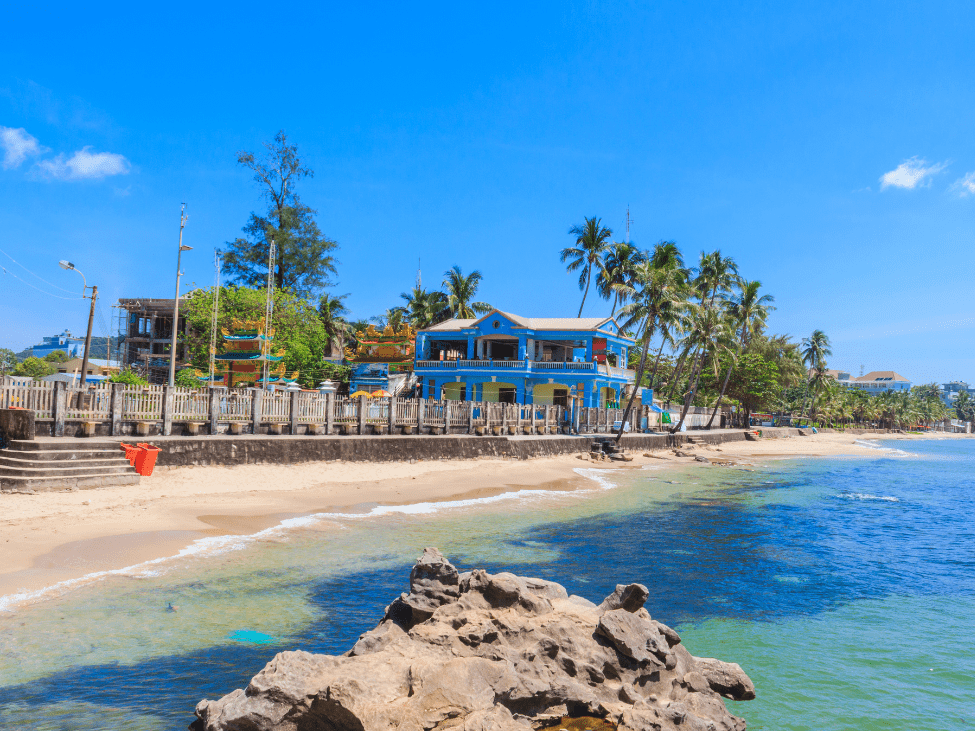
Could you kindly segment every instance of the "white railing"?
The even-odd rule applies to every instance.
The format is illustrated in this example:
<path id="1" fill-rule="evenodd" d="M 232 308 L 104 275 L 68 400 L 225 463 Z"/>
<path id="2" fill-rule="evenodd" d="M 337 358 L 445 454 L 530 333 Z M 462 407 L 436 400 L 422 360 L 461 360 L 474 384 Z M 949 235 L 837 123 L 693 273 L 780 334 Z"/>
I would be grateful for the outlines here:
<path id="1" fill-rule="evenodd" d="M 335 397 L 335 402 L 333 414 L 335 423 L 340 424 L 355 424 L 358 420 L 358 413 L 357 409 L 358 403 L 358 399 L 352 399 L 348 397 Z"/>
<path id="2" fill-rule="evenodd" d="M 290 421 L 290 393 L 277 391 L 271 392 L 263 393 L 262 410 L 263 421 L 278 423 L 284 423 Z"/>
<path id="3" fill-rule="evenodd" d="M 218 421 L 237 422 L 250 421 L 252 417 L 253 399 L 253 392 L 248 389 L 229 389 L 226 393 L 221 395 L 218 416 Z"/>
<path id="4" fill-rule="evenodd" d="M 172 392 L 173 420 L 185 421 L 206 422 L 209 418 L 209 394 L 198 389 L 182 387 L 175 387 Z"/>
<path id="5" fill-rule="evenodd" d="M 45 381 L 27 382 L 11 378 L 4 384 L 2 393 L 0 393 L 0 408 L 19 408 L 33 410 L 36 418 L 52 418 L 53 410 L 54 383 Z"/>
<path id="6" fill-rule="evenodd" d="M 82 390 L 65 384 L 11 382 L 7 380 L 0 391 L 0 405 L 31 408 L 42 418 L 61 422 L 67 420 L 110 421 L 113 431 L 119 422 L 162 422 L 166 434 L 175 422 L 209 422 L 212 415 L 220 423 L 254 422 L 255 394 L 261 398 L 259 423 L 253 425 L 254 432 L 263 423 L 333 424 L 347 431 L 357 431 L 360 424 L 368 425 L 383 433 L 390 424 L 391 404 L 395 404 L 394 427 L 408 427 L 424 431 L 428 428 L 455 433 L 493 428 L 497 431 L 528 433 L 533 425 L 539 433 L 543 427 L 560 427 L 568 418 L 562 406 L 508 404 L 497 402 L 392 398 L 354 398 L 309 392 L 273 391 L 261 392 L 246 388 L 216 389 L 112 384 L 104 384 Z M 620 416 L 620 410 L 582 409 L 582 429 L 592 431 L 606 431 Z M 520 361 L 502 361 L 516 364 Z"/>
<path id="7" fill-rule="evenodd" d="M 596 363 L 587 362 L 563 362 L 541 361 L 534 361 L 532 364 L 532 370 L 560 370 L 583 371 L 594 371 Z"/>
<path id="8" fill-rule="evenodd" d="M 122 400 L 121 409 L 121 416 L 122 420 L 147 421 L 157 420 L 162 418 L 164 392 L 162 387 L 157 387 L 133 385 L 125 385 L 120 390 L 120 396 Z"/>
<path id="9" fill-rule="evenodd" d="M 423 360 L 425 361 L 416 361 L 415 369 L 456 369 L 458 366 L 458 361 Z"/>

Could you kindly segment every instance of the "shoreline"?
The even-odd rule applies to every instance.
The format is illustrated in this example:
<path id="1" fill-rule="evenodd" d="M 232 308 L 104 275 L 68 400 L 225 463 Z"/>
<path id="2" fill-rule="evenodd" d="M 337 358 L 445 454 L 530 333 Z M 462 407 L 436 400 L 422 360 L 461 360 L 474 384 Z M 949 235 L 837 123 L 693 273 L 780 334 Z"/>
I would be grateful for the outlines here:
<path id="1" fill-rule="evenodd" d="M 251 535 L 280 526 L 282 521 L 323 512 L 356 512 L 356 508 L 479 499 L 529 489 L 575 490 L 588 480 L 574 471 L 580 468 L 638 469 L 646 465 L 709 468 L 692 457 L 676 457 L 668 450 L 645 455 L 633 450 L 633 462 L 590 462 L 573 455 L 523 460 L 499 458 L 385 463 L 339 462 L 223 467 L 164 467 L 138 485 L 71 492 L 5 495 L 3 517 L 0 521 L 0 561 L 6 570 L 0 574 L 0 598 L 40 590 L 102 572 L 116 573 L 146 563 L 174 559 L 200 539 Z M 878 450 L 855 443 L 879 438 L 905 440 L 972 437 L 968 435 L 855 435 L 824 433 L 816 435 L 687 447 L 683 449 L 714 460 L 759 461 L 794 457 L 877 456 Z"/>

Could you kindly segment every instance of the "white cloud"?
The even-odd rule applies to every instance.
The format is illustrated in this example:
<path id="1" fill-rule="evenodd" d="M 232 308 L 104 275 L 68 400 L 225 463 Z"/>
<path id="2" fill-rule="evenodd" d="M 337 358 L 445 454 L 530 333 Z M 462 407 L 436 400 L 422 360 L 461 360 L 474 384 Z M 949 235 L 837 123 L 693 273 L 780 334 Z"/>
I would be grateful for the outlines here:
<path id="1" fill-rule="evenodd" d="M 53 178 L 64 180 L 101 179 L 105 177 L 129 173 L 131 166 L 129 162 L 123 155 L 105 152 L 93 153 L 89 145 L 74 153 L 68 160 L 63 154 L 53 159 L 39 162 L 38 167 L 44 175 Z"/>
<path id="2" fill-rule="evenodd" d="M 950 187 L 955 190 L 959 190 L 961 196 L 971 195 L 975 195 L 975 171 L 967 173 Z"/>
<path id="3" fill-rule="evenodd" d="M 892 186 L 901 188 L 910 189 L 925 185 L 927 179 L 941 171 L 947 167 L 947 163 L 938 163 L 927 167 L 926 161 L 915 156 L 902 162 L 897 168 L 884 174 L 880 178 L 882 190 Z"/>
<path id="4" fill-rule="evenodd" d="M 3 150 L 3 157 L 2 168 L 7 169 L 16 168 L 30 156 L 36 156 L 45 151 L 36 139 L 23 128 L 11 128 L 0 126 L 0 146 Z"/>

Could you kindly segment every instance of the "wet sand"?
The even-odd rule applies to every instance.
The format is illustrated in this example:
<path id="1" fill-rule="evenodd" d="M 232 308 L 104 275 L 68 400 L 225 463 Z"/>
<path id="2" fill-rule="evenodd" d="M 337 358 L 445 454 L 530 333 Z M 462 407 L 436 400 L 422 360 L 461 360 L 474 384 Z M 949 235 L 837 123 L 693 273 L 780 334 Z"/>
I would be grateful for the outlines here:
<path id="1" fill-rule="evenodd" d="M 291 517 L 318 512 L 348 511 L 365 506 L 485 497 L 512 490 L 546 487 L 565 490 L 586 483 L 574 470 L 595 465 L 574 455 L 532 460 L 488 459 L 406 463 L 315 463 L 296 465 L 245 465 L 233 467 L 186 467 L 161 469 L 138 485 L 32 495 L 0 494 L 0 596 L 35 589 L 95 572 L 123 568 L 148 560 L 171 556 L 203 536 L 256 533 Z M 817 434 L 812 436 L 725 443 L 716 447 L 705 446 L 685 447 L 683 451 L 716 461 L 751 464 L 764 459 L 803 456 L 877 456 L 877 452 L 854 442 L 888 435 Z M 596 463 L 615 468 L 667 464 L 716 469 L 691 457 L 678 457 L 668 450 L 645 455 L 631 451 L 632 463 Z"/>

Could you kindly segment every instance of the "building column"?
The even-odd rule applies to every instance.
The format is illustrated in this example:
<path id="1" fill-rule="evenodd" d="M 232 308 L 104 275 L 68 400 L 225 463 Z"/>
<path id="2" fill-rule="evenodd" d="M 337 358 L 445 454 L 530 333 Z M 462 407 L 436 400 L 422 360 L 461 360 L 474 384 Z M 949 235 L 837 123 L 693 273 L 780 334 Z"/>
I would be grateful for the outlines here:
<path id="1" fill-rule="evenodd" d="M 474 384 L 468 380 L 465 383 L 465 400 L 469 402 L 474 400 L 474 390 L 475 384 Z"/>
<path id="2" fill-rule="evenodd" d="M 467 359 L 469 360 L 475 358 L 475 338 L 473 335 L 469 335 L 467 339 Z"/>
<path id="3" fill-rule="evenodd" d="M 525 361 L 527 354 L 527 336 L 519 336 L 518 341 L 518 360 Z"/>

